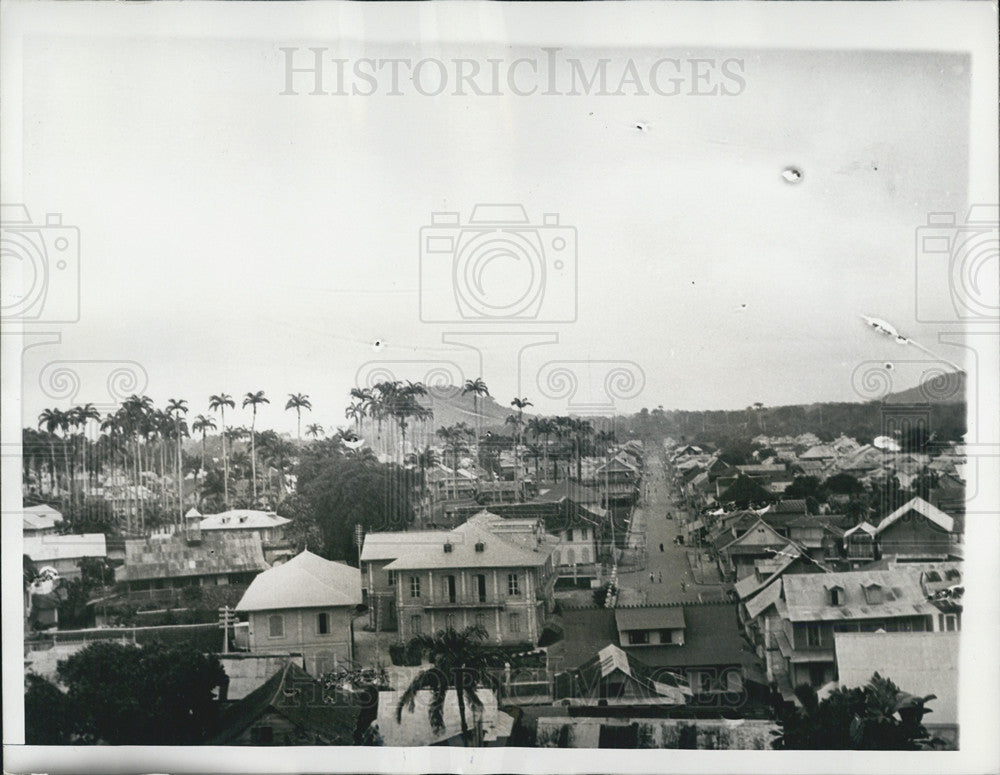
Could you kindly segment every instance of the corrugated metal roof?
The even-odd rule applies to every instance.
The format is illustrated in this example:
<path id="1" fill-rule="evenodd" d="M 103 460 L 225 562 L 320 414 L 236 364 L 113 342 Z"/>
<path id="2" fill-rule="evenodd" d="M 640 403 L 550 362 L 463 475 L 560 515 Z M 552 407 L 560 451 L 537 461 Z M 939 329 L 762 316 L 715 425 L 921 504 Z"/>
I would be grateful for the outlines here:
<path id="1" fill-rule="evenodd" d="M 449 532 L 447 538 L 434 545 L 426 544 L 409 548 L 405 554 L 387 565 L 386 570 L 412 570 L 462 568 L 526 567 L 542 566 L 551 555 L 552 547 L 544 544 L 533 550 L 522 548 L 473 523 L 468 522 Z M 444 551 L 445 542 L 451 545 L 451 551 Z M 480 544 L 483 550 L 476 550 Z"/>
<path id="2" fill-rule="evenodd" d="M 25 536 L 23 540 L 23 553 L 27 555 L 36 563 L 90 557 L 106 557 L 106 546 L 104 533 L 91 533 L 89 534 L 37 536 Z"/>
<path id="3" fill-rule="evenodd" d="M 782 581 L 788 619 L 792 621 L 820 621 L 911 616 L 936 613 L 934 606 L 927 601 L 919 582 L 919 572 L 897 569 L 890 571 L 861 571 L 785 576 Z M 828 584 L 838 584 L 843 588 L 842 603 L 836 606 L 830 605 L 827 589 Z M 881 601 L 877 602 L 865 590 L 875 584 L 882 589 Z"/>
<path id="4" fill-rule="evenodd" d="M 679 606 L 638 606 L 636 607 L 621 607 L 615 608 L 615 620 L 618 631 L 661 629 L 679 629 L 685 627 L 685 622 L 683 608 Z"/>
<path id="5" fill-rule="evenodd" d="M 189 544 L 182 534 L 125 541 L 125 563 L 122 569 L 122 579 L 128 581 L 261 571 L 269 567 L 264 559 L 260 539 L 255 535 L 208 534 L 202 536 L 200 542 Z"/>

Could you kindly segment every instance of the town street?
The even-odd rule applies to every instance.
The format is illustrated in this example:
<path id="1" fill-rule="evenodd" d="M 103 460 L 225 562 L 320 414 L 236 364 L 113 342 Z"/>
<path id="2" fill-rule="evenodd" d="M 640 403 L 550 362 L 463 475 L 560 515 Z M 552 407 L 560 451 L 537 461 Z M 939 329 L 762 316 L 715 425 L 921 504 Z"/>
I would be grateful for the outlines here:
<path id="1" fill-rule="evenodd" d="M 718 599 L 724 595 L 716 567 L 704 555 L 699 568 L 695 552 L 673 542 L 683 531 L 683 524 L 694 517 L 679 503 L 675 503 L 669 488 L 669 479 L 662 453 L 657 449 L 648 449 L 645 463 L 646 467 L 639 502 L 634 511 L 629 539 L 629 546 L 641 545 L 640 537 L 644 532 L 647 557 L 645 570 L 620 574 L 620 585 L 639 591 L 647 604 Z M 666 518 L 669 511 L 673 519 Z"/>

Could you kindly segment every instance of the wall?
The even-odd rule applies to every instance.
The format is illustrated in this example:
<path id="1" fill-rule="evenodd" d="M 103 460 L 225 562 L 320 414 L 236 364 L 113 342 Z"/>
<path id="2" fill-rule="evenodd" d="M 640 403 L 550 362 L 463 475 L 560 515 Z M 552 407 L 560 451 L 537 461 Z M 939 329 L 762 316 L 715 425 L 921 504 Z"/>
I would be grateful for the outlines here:
<path id="1" fill-rule="evenodd" d="M 917 513 L 911 511 L 883 531 L 879 537 L 879 543 L 883 556 L 893 554 L 925 556 L 946 556 L 951 547 L 950 535 Z"/>
<path id="2" fill-rule="evenodd" d="M 346 606 L 325 608 L 287 609 L 278 611 L 254 611 L 249 614 L 249 635 L 250 651 L 258 653 L 293 651 L 303 653 L 306 671 L 317 677 L 345 659 L 353 659 L 351 643 L 351 609 Z M 269 617 L 275 614 L 283 615 L 284 622 L 284 636 L 270 638 Z M 317 615 L 322 612 L 329 613 L 329 632 L 324 635 L 317 633 Z"/>
<path id="3" fill-rule="evenodd" d="M 543 717 L 538 720 L 537 743 L 539 747 L 559 747 L 560 736 L 566 735 L 566 748 L 597 748 L 602 724 L 624 726 L 633 721 L 638 724 L 638 748 L 669 749 L 692 748 L 704 750 L 769 750 L 774 736 L 772 732 L 780 729 L 773 722 L 756 720 L 740 720 L 734 721 L 712 720 L 650 719 L 585 718 L 569 719 L 565 717 Z"/>

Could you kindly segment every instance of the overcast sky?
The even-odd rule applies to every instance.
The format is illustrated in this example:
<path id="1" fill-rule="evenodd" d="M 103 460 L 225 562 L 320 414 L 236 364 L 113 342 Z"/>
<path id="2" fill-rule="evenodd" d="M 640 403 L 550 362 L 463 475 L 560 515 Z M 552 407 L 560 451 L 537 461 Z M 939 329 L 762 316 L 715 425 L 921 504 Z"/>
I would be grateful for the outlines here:
<path id="1" fill-rule="evenodd" d="M 342 424 L 348 391 L 368 361 L 384 361 L 399 379 L 421 379 L 437 364 L 479 377 L 472 351 L 442 343 L 442 332 L 482 330 L 483 376 L 504 405 L 518 391 L 548 413 L 573 410 L 565 398 L 546 397 L 536 378 L 546 361 L 567 360 L 583 375 L 575 404 L 598 403 L 606 361 L 630 361 L 641 367 L 645 384 L 615 407 L 726 408 L 858 399 L 851 376 L 860 363 L 895 361 L 902 388 L 914 384 L 921 369 L 901 363 L 927 357 L 867 330 L 858 315 L 875 314 L 960 364 L 961 350 L 936 343 L 937 327 L 915 321 L 915 230 L 932 213 L 966 208 L 968 168 L 968 62 L 962 55 L 714 50 L 562 51 L 593 69 L 596 57 L 608 57 L 615 82 L 630 56 L 642 75 L 661 57 L 716 59 L 711 76 L 738 94 L 694 96 L 689 73 L 679 95 L 501 96 L 389 96 L 384 78 L 374 96 L 281 96 L 286 74 L 279 45 L 333 45 L 328 41 L 108 39 L 102 42 L 60 37 L 24 50 L 23 193 L 36 221 L 55 211 L 81 231 L 82 311 L 80 321 L 63 329 L 62 342 L 27 352 L 24 414 L 29 425 L 44 406 L 68 404 L 38 384 L 46 363 L 59 360 L 138 361 L 148 374 L 147 392 L 161 405 L 169 397 L 186 397 L 195 413 L 206 411 L 209 394 L 264 389 L 273 401 L 258 424 L 291 430 L 295 416 L 282 410 L 287 392 L 309 393 L 321 424 Z M 577 230 L 576 284 L 548 269 L 546 299 L 577 297 L 578 320 L 568 323 L 428 323 L 420 320 L 420 232 L 435 211 L 458 211 L 465 225 L 474 204 L 522 203 L 533 226 L 548 212 Z M 539 49 L 354 48 L 345 57 L 456 57 L 542 60 Z M 100 365 L 85 366 L 77 402 L 108 403 Z M 509 331 L 556 333 L 560 342 L 530 349 L 518 365 Z M 744 85 L 718 71 L 725 59 L 736 59 Z M 802 171 L 797 184 L 781 177 L 788 166 Z"/>

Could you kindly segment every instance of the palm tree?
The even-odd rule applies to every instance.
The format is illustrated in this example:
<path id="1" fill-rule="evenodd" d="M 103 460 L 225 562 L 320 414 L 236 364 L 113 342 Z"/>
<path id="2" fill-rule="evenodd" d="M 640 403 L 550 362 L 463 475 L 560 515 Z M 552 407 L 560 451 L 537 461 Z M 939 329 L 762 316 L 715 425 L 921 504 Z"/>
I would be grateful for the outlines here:
<path id="1" fill-rule="evenodd" d="M 544 436 L 544 444 L 542 448 L 543 460 L 542 469 L 543 475 L 547 476 L 549 441 L 550 436 L 556 431 L 556 427 L 554 423 L 551 419 L 539 417 L 534 417 L 528 420 L 527 427 L 537 441 Z"/>
<path id="2" fill-rule="evenodd" d="M 487 651 L 481 643 L 489 636 L 482 627 L 474 626 L 458 631 L 451 627 L 439 631 L 432 636 L 421 635 L 412 639 L 430 660 L 432 667 L 417 674 L 400 697 L 396 710 L 397 723 L 401 723 L 404 708 L 414 713 L 416 699 L 421 689 L 429 689 L 432 693 L 428 711 L 432 729 L 439 734 L 445 730 L 443 714 L 448 691 L 454 689 L 456 694 L 464 746 L 472 743 L 465 705 L 472 707 L 473 715 L 482 710 L 483 705 L 477 693 L 478 678 L 485 668 L 492 666 Z"/>
<path id="3" fill-rule="evenodd" d="M 489 390 L 483 379 L 480 377 L 473 380 L 466 380 L 465 384 L 461 392 L 463 396 L 469 393 L 473 394 L 476 434 L 475 445 L 476 449 L 475 456 L 478 462 L 478 446 L 482 431 L 482 423 L 478 408 L 478 400 L 480 396 L 490 396 Z"/>
<path id="4" fill-rule="evenodd" d="M 210 411 L 220 411 L 221 415 L 222 431 L 222 452 L 224 467 L 224 505 L 227 510 L 229 507 L 229 494 L 228 490 L 229 472 L 229 468 L 226 447 L 225 407 L 235 408 L 235 404 L 231 396 L 225 393 L 219 394 L 210 396 L 209 405 Z"/>
<path id="5" fill-rule="evenodd" d="M 459 461 L 459 454 L 467 448 L 467 440 L 475 433 L 464 421 L 454 425 L 438 429 L 437 434 L 442 440 L 446 448 L 452 452 L 454 466 L 452 478 L 453 488 L 453 497 L 457 497 L 457 481 Z"/>
<path id="6" fill-rule="evenodd" d="M 256 471 L 256 461 L 255 424 L 257 409 L 259 405 L 271 402 L 265 397 L 263 389 L 255 392 L 247 392 L 244 397 L 242 404 L 243 408 L 251 405 L 252 411 L 252 423 L 250 431 L 251 449 L 251 466 L 252 494 L 254 505 L 256 505 L 257 494 Z"/>
<path id="7" fill-rule="evenodd" d="M 522 441 L 523 415 L 524 409 L 533 405 L 526 396 L 522 398 L 516 397 L 511 401 L 511 405 L 517 409 L 515 421 L 517 435 L 514 449 L 515 455 L 515 486 L 518 497 L 521 497 L 521 489 L 520 485 L 521 475 L 519 462 L 520 448 Z"/>
<path id="8" fill-rule="evenodd" d="M 314 423 L 307 425 L 306 432 L 306 436 L 313 437 L 311 438 L 317 439 L 324 435 L 324 429 L 322 425 Z"/>
<path id="9" fill-rule="evenodd" d="M 201 455 L 200 470 L 205 470 L 206 447 L 206 435 L 208 430 L 215 430 L 217 427 L 213 420 L 200 413 L 193 422 L 191 428 L 194 433 L 201 433 Z"/>
<path id="10" fill-rule="evenodd" d="M 176 442 L 176 466 L 178 510 L 178 526 L 183 526 L 183 490 L 182 461 L 182 446 L 181 442 L 182 436 L 181 417 L 188 412 L 187 402 L 183 399 L 169 399 L 166 411 L 167 414 L 173 417 L 173 425 Z M 185 422 L 183 432 L 187 431 Z"/>
<path id="11" fill-rule="evenodd" d="M 145 530 L 145 500 L 143 496 L 143 462 L 141 441 L 146 439 L 151 427 L 151 418 L 153 411 L 153 405 L 152 400 L 149 396 L 133 394 L 123 402 L 122 407 L 125 411 L 125 419 L 124 426 L 134 442 L 135 486 L 135 508 L 140 530 Z"/>
<path id="12" fill-rule="evenodd" d="M 65 412 L 57 408 L 47 409 L 42 410 L 38 418 L 38 428 L 45 430 L 48 435 L 50 454 L 50 476 L 54 492 L 58 493 L 58 478 L 55 471 L 56 467 L 55 445 L 56 433 L 62 429 L 66 423 Z"/>
<path id="13" fill-rule="evenodd" d="M 354 421 L 357 434 L 361 436 L 361 422 L 366 412 L 364 404 L 355 400 L 345 408 L 345 418 Z"/>
<path id="14" fill-rule="evenodd" d="M 67 419 L 70 426 L 79 430 L 79 437 L 74 436 L 74 441 L 79 441 L 80 463 L 82 472 L 84 476 L 84 486 L 82 494 L 84 498 L 87 494 L 87 484 L 90 479 L 87 471 L 86 452 L 86 432 L 89 421 L 94 420 L 100 420 L 101 416 L 92 403 L 87 403 L 81 406 L 74 406 L 67 414 Z M 76 457 L 74 449 L 73 457 Z"/>
<path id="15" fill-rule="evenodd" d="M 304 409 L 311 411 L 312 407 L 308 395 L 300 393 L 290 394 L 285 406 L 285 410 L 294 409 L 297 415 L 297 438 L 301 441 L 301 411 Z"/>

